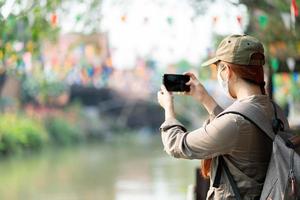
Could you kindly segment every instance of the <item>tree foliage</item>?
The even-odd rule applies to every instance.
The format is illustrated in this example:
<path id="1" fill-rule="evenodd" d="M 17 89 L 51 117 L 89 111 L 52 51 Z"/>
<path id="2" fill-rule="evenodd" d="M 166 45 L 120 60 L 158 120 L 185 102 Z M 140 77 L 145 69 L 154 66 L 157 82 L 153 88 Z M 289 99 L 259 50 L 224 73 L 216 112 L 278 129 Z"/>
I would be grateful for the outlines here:
<path id="1" fill-rule="evenodd" d="M 296 19 L 295 25 L 291 22 L 290 13 L 291 0 L 274 0 L 270 1 L 252 0 L 239 0 L 239 2 L 235 1 L 228 1 L 235 5 L 242 4 L 247 6 L 249 13 L 250 21 L 249 25 L 245 31 L 245 33 L 255 36 L 267 46 L 267 49 L 269 49 L 271 45 L 277 43 L 283 48 L 279 53 L 273 56 L 284 58 L 289 57 L 297 57 L 299 53 L 300 29 L 300 24 L 299 15 Z M 199 10 L 199 6 L 205 9 L 200 9 L 199 15 L 205 13 L 206 6 L 215 2 L 215 0 L 189 0 L 194 3 L 195 9 Z M 287 17 L 287 25 L 284 24 L 283 14 Z M 300 8 L 300 0 L 296 0 L 299 10 Z"/>
<path id="2" fill-rule="evenodd" d="M 27 4 L 20 0 L 13 2 L 11 8 L 6 6 L 8 1 L 1 1 L 0 6 L 1 10 L 0 19 L 0 37 L 0 57 L 2 61 L 2 65 L 5 67 L 7 59 L 18 59 L 24 52 L 28 51 L 34 54 L 38 54 L 41 41 L 46 38 L 54 39 L 57 34 L 59 29 L 53 24 L 49 18 L 50 14 L 55 12 L 55 9 L 61 4 L 61 0 L 50 0 L 40 1 L 36 0 L 32 1 L 27 1 L 26 0 Z M 7 9 L 5 16 L 3 9 Z M 18 45 L 21 46 L 19 49 Z"/>
<path id="3" fill-rule="evenodd" d="M 100 21 L 101 17 L 100 9 L 101 5 L 101 1 L 97 0 L 88 1 L 86 0 L 30 0 L 26 1 L 18 0 L 4 1 L 6 0 L 0 0 L 0 58 L 5 66 L 5 60 L 12 54 L 16 55 L 21 54 L 25 51 L 30 51 L 35 54 L 38 54 L 43 40 L 54 40 L 58 35 L 60 28 L 58 22 L 58 13 L 62 19 L 67 14 L 72 12 L 72 6 L 81 3 L 87 5 L 88 13 L 84 13 L 76 16 L 76 21 L 83 24 L 83 27 L 88 28 L 91 32 L 99 31 L 99 23 L 95 23 L 97 20 Z M 14 49 L 13 44 L 15 42 L 20 42 L 24 44 L 24 51 L 18 52 Z M 10 6 L 8 2 L 13 2 Z"/>
<path id="4" fill-rule="evenodd" d="M 250 14 L 250 24 L 246 32 L 247 33 L 255 36 L 261 40 L 265 44 L 269 46 L 277 42 L 284 42 L 284 51 L 281 51 L 281 54 L 275 56 L 284 57 L 296 57 L 298 53 L 297 54 L 297 50 L 300 39 L 300 22 L 299 17 L 297 17 L 294 25 L 290 20 L 289 23 L 290 27 L 286 27 L 283 20 L 283 15 L 289 17 L 290 13 L 291 0 L 274 0 L 270 1 L 250 0 L 240 0 L 240 2 L 244 4 L 248 7 Z M 268 21 L 265 27 L 259 27 L 259 16 L 264 16 Z M 300 1 L 298 0 L 296 2 L 299 8 L 300 6 Z"/>

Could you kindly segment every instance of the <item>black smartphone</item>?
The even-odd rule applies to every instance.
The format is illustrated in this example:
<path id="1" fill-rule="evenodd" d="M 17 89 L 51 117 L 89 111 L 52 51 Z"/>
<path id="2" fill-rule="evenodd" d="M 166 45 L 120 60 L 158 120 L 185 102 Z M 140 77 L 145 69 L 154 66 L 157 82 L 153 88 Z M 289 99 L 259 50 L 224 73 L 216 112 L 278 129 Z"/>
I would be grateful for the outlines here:
<path id="1" fill-rule="evenodd" d="M 190 79 L 191 78 L 187 75 L 173 74 L 164 74 L 163 77 L 163 83 L 168 91 L 183 92 L 189 92 L 190 90 L 190 86 L 186 85 L 186 84 Z"/>

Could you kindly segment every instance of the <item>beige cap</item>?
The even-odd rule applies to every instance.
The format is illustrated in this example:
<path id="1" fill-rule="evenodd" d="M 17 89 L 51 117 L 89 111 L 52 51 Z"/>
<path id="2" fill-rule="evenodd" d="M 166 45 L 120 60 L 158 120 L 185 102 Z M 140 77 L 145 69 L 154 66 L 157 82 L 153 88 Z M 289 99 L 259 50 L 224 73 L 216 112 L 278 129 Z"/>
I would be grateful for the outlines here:
<path id="1" fill-rule="evenodd" d="M 265 65 L 264 50 L 262 43 L 260 41 L 253 37 L 248 35 L 230 35 L 222 40 L 217 49 L 215 57 L 203 63 L 201 66 L 207 66 L 215 63 L 219 61 L 223 61 L 235 64 L 242 65 Z M 259 54 L 263 56 L 255 56 L 255 60 L 252 56 L 255 54 Z"/>

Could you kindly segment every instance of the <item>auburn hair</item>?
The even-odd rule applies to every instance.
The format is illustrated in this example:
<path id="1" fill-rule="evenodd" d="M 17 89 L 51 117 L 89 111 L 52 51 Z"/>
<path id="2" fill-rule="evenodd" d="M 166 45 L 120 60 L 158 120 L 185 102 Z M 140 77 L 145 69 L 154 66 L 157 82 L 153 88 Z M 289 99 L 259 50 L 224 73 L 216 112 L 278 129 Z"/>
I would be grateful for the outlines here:
<path id="1" fill-rule="evenodd" d="M 230 63 L 227 63 L 231 70 L 238 76 L 250 84 L 258 85 L 260 87 L 261 91 L 262 94 L 266 94 L 265 88 L 264 73 L 263 66 L 241 65 L 234 64 Z M 201 162 L 201 173 L 204 178 L 209 178 L 211 169 L 212 159 L 210 158 L 211 159 L 206 159 Z"/>

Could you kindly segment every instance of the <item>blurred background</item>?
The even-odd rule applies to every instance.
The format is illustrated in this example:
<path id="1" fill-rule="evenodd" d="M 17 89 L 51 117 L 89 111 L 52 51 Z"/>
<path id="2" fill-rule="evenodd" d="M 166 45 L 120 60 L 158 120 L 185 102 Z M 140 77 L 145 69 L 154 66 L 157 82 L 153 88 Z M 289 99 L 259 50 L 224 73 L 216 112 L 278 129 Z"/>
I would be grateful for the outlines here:
<path id="1" fill-rule="evenodd" d="M 187 199 L 188 186 L 195 183 L 195 170 L 199 165 L 199 161 L 178 160 L 167 156 L 163 149 L 158 128 L 164 119 L 164 114 L 157 102 L 156 94 L 160 87 L 163 73 L 182 73 L 188 70 L 196 73 L 211 95 L 224 107 L 233 103 L 221 91 L 216 80 L 216 71 L 213 67 L 200 68 L 201 62 L 214 55 L 215 49 L 222 38 L 230 34 L 250 34 L 262 41 L 266 52 L 265 76 L 268 81 L 267 88 L 269 94 L 284 110 L 294 131 L 299 133 L 300 123 L 300 27 L 299 12 L 300 0 L 165 0 L 0 0 L 0 199 L 9 200 L 146 200 L 151 199 L 178 200 Z M 208 115 L 201 106 L 188 97 L 175 95 L 175 105 L 178 119 L 191 130 L 201 126 Z"/>

